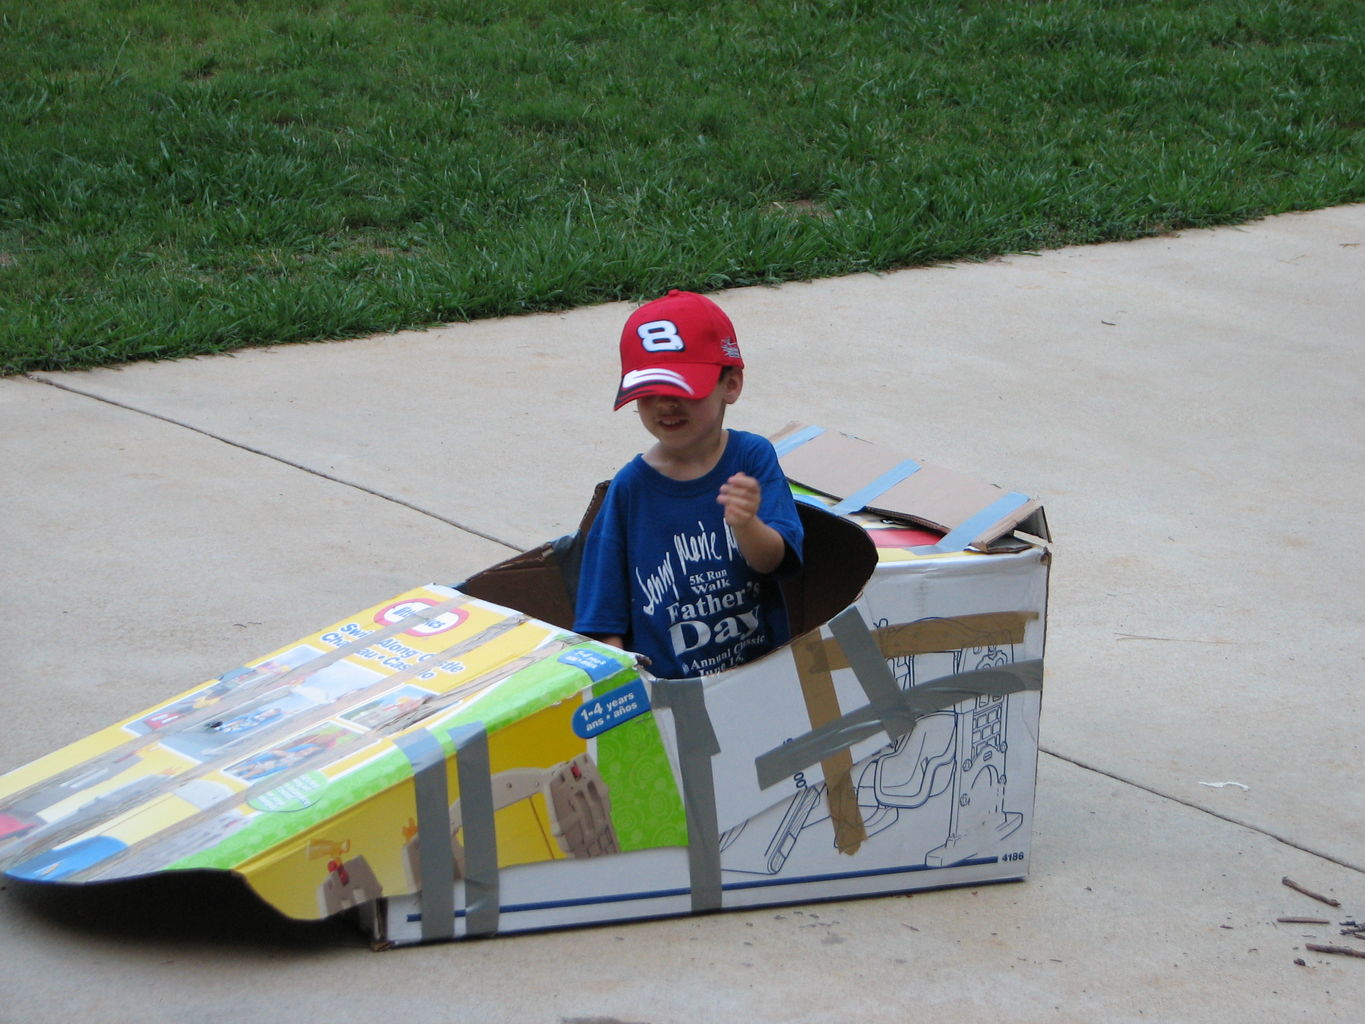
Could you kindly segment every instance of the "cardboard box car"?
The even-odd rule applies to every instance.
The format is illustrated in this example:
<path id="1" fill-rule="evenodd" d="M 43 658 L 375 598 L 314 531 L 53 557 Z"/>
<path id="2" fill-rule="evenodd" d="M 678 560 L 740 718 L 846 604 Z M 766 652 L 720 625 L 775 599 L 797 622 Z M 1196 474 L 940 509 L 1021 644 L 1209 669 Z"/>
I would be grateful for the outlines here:
<path id="1" fill-rule="evenodd" d="M 807 527 L 804 571 L 786 583 L 794 641 L 740 668 L 693 680 L 657 680 L 629 654 L 571 633 L 578 533 L 505 561 L 453 588 L 431 585 L 395 597 L 0 778 L 0 865 L 11 878 L 70 885 L 199 868 L 235 872 L 281 913 L 306 920 L 353 909 L 380 944 L 401 944 L 587 923 L 1016 879 L 1028 872 L 1049 561 L 1047 525 L 1036 501 L 911 461 L 835 431 L 793 425 L 774 438 Z"/>

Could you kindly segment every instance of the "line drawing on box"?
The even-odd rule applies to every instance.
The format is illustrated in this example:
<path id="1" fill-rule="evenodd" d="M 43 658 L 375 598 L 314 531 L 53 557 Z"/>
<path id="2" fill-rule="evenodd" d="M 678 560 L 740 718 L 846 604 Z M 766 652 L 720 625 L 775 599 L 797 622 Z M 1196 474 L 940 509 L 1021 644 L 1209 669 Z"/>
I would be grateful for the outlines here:
<path id="1" fill-rule="evenodd" d="M 916 834 L 935 838 L 908 858 L 929 867 L 943 867 L 999 852 L 1001 842 L 1022 827 L 1023 812 L 1006 810 L 1007 696 L 977 695 L 949 709 L 920 716 L 913 729 L 855 766 L 857 801 L 868 839 L 913 819 Z M 805 832 L 829 821 L 825 782 L 802 785 L 798 776 L 798 790 L 780 809 L 779 822 L 770 834 L 759 821 L 774 812 L 741 823 L 720 835 L 723 871 L 770 876 L 781 874 Z M 961 647 L 951 650 L 894 657 L 887 662 L 902 691 L 925 681 L 1014 663 L 1013 645 L 981 642 L 969 627 L 961 626 Z M 951 628 L 960 628 L 954 621 L 929 619 Z M 877 630 L 891 625 L 888 619 L 876 620 Z M 829 828 L 822 829 L 828 843 Z"/>

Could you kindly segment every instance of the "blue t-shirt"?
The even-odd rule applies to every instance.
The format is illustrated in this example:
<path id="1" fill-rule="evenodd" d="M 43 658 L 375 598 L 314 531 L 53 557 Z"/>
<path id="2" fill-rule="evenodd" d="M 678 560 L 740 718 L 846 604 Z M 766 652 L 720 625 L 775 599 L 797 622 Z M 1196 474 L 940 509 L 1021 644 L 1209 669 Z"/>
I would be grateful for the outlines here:
<path id="1" fill-rule="evenodd" d="M 717 465 L 702 478 L 680 482 L 663 475 L 637 456 L 616 475 L 585 542 L 574 626 L 578 633 L 622 636 L 627 649 L 650 657 L 652 674 L 668 678 L 686 678 L 728 669 L 759 656 L 791 638 L 786 609 L 776 577 L 800 566 L 803 532 L 793 498 L 771 442 L 758 435 L 730 429 L 726 449 Z M 762 490 L 759 518 L 782 536 L 789 551 L 777 575 L 760 575 L 748 566 L 724 521 L 724 507 L 716 501 L 722 484 L 738 471 L 757 478 Z"/>

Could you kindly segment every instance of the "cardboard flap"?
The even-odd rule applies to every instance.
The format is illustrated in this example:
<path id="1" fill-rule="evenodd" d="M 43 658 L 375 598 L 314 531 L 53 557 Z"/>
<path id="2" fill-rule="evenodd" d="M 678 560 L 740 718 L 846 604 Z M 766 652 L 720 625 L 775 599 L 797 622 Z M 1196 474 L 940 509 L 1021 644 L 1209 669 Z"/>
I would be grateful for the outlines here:
<path id="1" fill-rule="evenodd" d="M 994 543 L 1018 530 L 1050 541 L 1043 507 L 1037 500 L 941 467 L 927 465 L 869 442 L 835 431 L 793 422 L 772 437 L 784 471 L 791 481 L 836 499 L 836 512 L 849 513 L 863 510 L 916 523 L 944 533 L 944 550 L 989 550 Z"/>
<path id="2" fill-rule="evenodd" d="M 454 586 L 464 594 L 517 610 L 567 630 L 572 630 L 583 541 L 604 500 L 610 481 L 603 481 L 597 486 L 576 532 L 499 562 Z"/>

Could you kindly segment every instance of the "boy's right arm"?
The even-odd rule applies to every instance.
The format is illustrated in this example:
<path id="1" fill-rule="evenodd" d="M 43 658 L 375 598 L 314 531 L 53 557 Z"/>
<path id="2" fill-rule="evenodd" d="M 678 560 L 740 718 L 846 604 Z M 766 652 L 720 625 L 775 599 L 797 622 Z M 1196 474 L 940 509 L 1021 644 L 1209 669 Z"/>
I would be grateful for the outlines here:
<path id="1" fill-rule="evenodd" d="M 786 541 L 778 531 L 764 522 L 758 515 L 762 500 L 762 489 L 758 480 L 742 472 L 732 475 L 722 486 L 717 500 L 725 509 L 724 518 L 745 560 L 754 571 L 764 576 L 780 568 L 786 554 Z"/>

